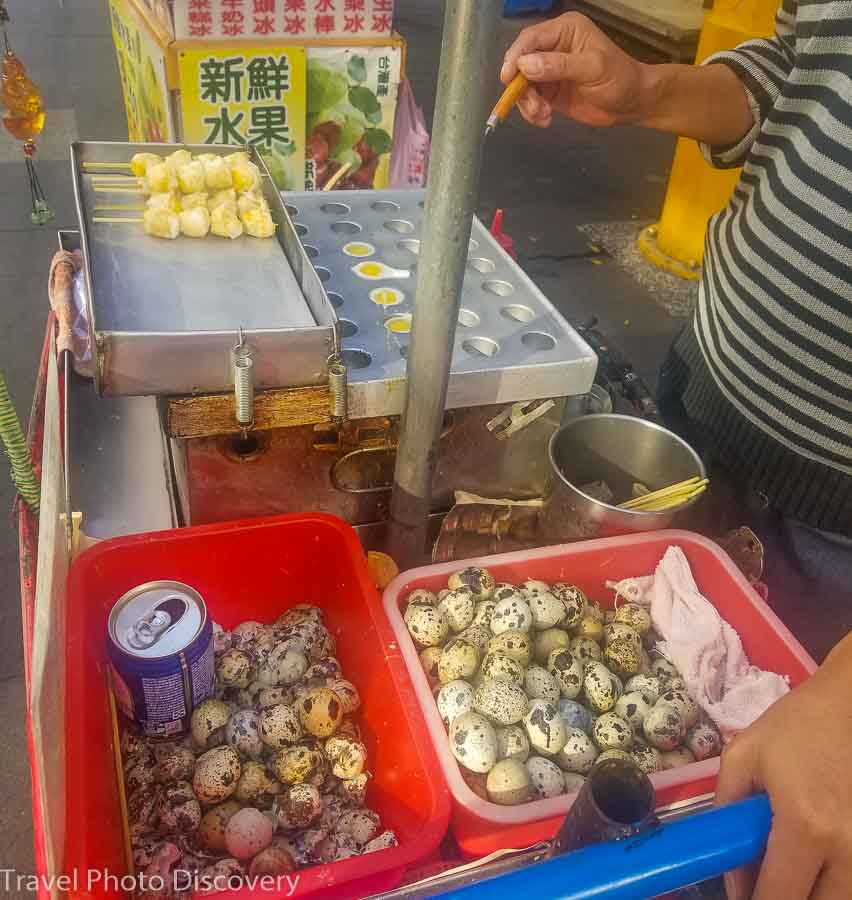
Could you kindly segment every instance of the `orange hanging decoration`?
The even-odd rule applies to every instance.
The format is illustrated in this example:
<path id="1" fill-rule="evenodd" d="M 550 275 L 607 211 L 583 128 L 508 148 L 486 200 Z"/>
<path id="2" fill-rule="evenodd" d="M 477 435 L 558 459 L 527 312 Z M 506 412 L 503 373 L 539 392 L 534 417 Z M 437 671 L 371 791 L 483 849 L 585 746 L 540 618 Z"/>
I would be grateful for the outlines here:
<path id="1" fill-rule="evenodd" d="M 30 217 L 33 223 L 41 225 L 54 218 L 54 213 L 49 207 L 35 169 L 34 158 L 36 151 L 34 140 L 44 128 L 45 114 L 40 91 L 34 83 L 28 78 L 23 64 L 10 48 L 6 27 L 9 17 L 4 0 L 0 0 L 0 25 L 3 29 L 4 47 L 0 96 L 3 112 L 3 123 L 8 132 L 23 143 L 23 147 L 32 197 L 32 212 Z"/>

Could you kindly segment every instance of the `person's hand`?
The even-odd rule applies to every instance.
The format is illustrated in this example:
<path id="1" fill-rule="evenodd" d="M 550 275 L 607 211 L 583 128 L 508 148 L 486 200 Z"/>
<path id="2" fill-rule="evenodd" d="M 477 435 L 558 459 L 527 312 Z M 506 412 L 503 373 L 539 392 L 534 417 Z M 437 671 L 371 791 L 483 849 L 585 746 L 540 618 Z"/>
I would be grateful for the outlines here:
<path id="1" fill-rule="evenodd" d="M 730 803 L 762 789 L 769 795 L 774 818 L 763 864 L 727 874 L 726 884 L 729 900 L 808 900 L 845 900 L 852 895 L 852 662 L 852 646 L 848 638 L 836 648 L 815 676 L 772 706 L 754 725 L 736 737 L 723 753 L 716 798 L 718 804 Z"/>
<path id="2" fill-rule="evenodd" d="M 532 82 L 518 103 L 521 114 L 528 122 L 539 127 L 550 127 L 554 111 L 588 125 L 604 126 L 637 121 L 642 100 L 644 66 L 621 50 L 586 17 L 577 13 L 566 14 L 523 30 L 506 54 L 500 77 L 507 85 L 519 70 Z"/>

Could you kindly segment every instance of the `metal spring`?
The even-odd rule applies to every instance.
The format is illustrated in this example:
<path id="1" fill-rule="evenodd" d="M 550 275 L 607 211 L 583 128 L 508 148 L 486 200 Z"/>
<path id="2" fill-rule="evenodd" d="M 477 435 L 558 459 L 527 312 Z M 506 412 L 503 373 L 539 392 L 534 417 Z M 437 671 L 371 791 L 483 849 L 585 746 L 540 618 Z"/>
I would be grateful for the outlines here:
<path id="1" fill-rule="evenodd" d="M 329 361 L 328 370 L 328 378 L 330 397 L 330 414 L 333 421 L 339 423 L 346 419 L 348 410 L 347 395 L 347 372 L 346 367 L 339 358 L 332 357 Z"/>
<path id="2" fill-rule="evenodd" d="M 233 362 L 234 366 L 234 387 L 236 406 L 236 422 L 245 430 L 251 428 L 254 423 L 254 386 L 253 359 L 251 350 L 243 345 L 235 349 Z"/>

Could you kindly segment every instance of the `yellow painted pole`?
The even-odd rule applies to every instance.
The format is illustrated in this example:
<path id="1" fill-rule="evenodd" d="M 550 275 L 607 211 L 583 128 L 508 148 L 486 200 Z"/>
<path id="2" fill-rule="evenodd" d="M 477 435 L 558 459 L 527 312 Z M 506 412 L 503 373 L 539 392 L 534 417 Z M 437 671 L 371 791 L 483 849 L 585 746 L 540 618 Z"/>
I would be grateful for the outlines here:
<path id="1" fill-rule="evenodd" d="M 664 205 L 659 223 L 642 230 L 638 240 L 640 250 L 650 262 L 681 277 L 694 280 L 699 277 L 704 248 L 707 220 L 728 203 L 741 170 L 714 170 L 703 158 L 695 140 L 678 139 Z M 780 0 L 715 0 L 714 6 L 706 15 L 696 55 L 696 65 L 718 51 L 734 47 L 749 39 L 771 35 L 774 31 L 774 20 Z"/>

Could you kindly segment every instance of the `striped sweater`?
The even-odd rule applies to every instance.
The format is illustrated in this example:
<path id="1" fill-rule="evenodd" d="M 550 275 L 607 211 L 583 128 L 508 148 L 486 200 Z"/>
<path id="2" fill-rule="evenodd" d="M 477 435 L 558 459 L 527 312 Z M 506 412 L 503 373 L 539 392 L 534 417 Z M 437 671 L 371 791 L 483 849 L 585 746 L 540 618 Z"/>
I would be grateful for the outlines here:
<path id="1" fill-rule="evenodd" d="M 852 180 L 852 2 L 836 0 L 782 0 L 775 38 L 750 41 L 731 51 L 716 54 L 706 62 L 729 65 L 744 85 L 754 117 L 754 127 L 736 147 L 703 147 L 705 155 L 717 167 L 745 166 L 729 206 L 709 221 L 704 275 L 694 322 L 694 336 L 717 389 L 767 445 L 783 451 L 775 457 L 803 463 L 812 476 L 832 479 L 830 494 L 844 488 L 852 508 Z M 819 527 L 848 530 L 852 512 L 826 521 L 818 506 L 827 498 L 812 497 L 804 509 L 782 509 Z M 763 458 L 760 470 L 743 473 L 753 481 L 768 483 L 795 477 L 792 472 L 771 472 L 772 463 Z"/>

